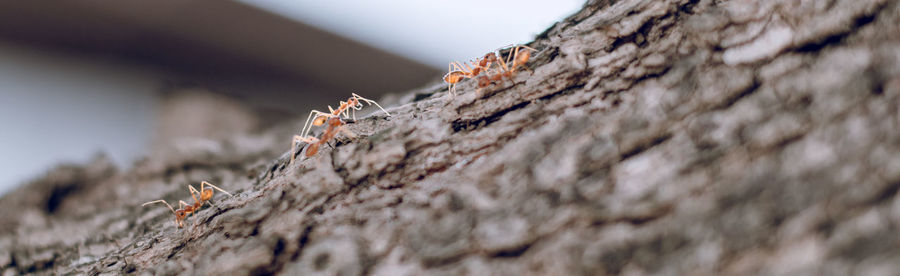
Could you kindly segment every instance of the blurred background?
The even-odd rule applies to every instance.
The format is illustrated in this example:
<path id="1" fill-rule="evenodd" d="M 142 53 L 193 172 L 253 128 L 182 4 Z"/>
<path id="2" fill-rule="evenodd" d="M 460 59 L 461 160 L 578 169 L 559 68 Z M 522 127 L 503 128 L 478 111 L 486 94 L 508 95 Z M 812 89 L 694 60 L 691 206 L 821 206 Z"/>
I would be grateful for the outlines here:
<path id="1" fill-rule="evenodd" d="M 190 132 L 191 124 L 169 130 L 159 121 L 180 122 L 193 116 L 213 116 L 240 126 L 257 127 L 275 124 L 347 98 L 351 91 L 376 100 L 383 94 L 401 92 L 440 80 L 450 60 L 468 60 L 505 45 L 528 42 L 551 25 L 581 8 L 582 0 L 557 0 L 552 5 L 536 0 L 377 1 L 209 0 L 119 1 L 86 0 L 82 1 L 0 1 L 0 155 L 0 195 L 62 162 L 85 162 L 102 151 L 123 170 L 150 151 L 154 138 L 162 135 L 204 135 Z M 232 113 L 254 113 L 260 122 L 239 122 Z M 189 112 L 198 105 L 222 110 L 213 115 Z"/>

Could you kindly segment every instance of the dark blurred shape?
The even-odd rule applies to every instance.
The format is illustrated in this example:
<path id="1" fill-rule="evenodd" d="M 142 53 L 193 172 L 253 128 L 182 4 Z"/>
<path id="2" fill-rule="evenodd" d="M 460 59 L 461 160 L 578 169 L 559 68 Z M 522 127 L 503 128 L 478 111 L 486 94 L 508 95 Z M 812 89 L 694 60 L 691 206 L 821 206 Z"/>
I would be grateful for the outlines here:
<path id="1" fill-rule="evenodd" d="M 94 189 L 92 184 L 112 177 L 118 171 L 106 155 L 101 154 L 94 156 L 87 165 L 60 164 L 51 169 L 43 176 L 30 181 L 29 185 L 22 186 L 2 196 L 0 203 L 0 233 L 9 233 L 20 224 L 30 225 L 39 228 L 46 227 L 53 216 L 69 216 L 74 215 L 72 211 L 87 205 L 88 212 L 92 213 L 105 208 L 109 208 L 109 203 L 102 200 L 115 194 L 115 189 Z M 89 204 L 75 200 L 65 200 L 75 195 L 82 196 L 89 195 L 91 199 Z"/>
<path id="2" fill-rule="evenodd" d="M 438 70 L 399 56 L 387 53 L 238 2 L 213 0 L 111 1 L 0 1 L 0 39 L 25 45 L 78 55 L 127 61 L 136 65 L 154 67 L 172 75 L 175 81 L 195 81 L 213 91 L 226 93 L 248 101 L 251 105 L 272 107 L 296 113 L 306 112 L 305 108 L 331 102 L 353 92 L 376 98 L 383 93 L 413 88 L 439 75 Z"/>

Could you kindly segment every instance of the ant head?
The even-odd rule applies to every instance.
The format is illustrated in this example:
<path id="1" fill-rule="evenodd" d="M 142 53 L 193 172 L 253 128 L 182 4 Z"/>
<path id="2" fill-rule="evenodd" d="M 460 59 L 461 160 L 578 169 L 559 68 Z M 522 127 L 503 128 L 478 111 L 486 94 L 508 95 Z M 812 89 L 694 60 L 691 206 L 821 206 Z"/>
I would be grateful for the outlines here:
<path id="1" fill-rule="evenodd" d="M 181 209 L 175 211 L 176 220 L 179 221 L 183 220 L 186 217 L 187 213 L 185 210 Z"/>
<path id="2" fill-rule="evenodd" d="M 201 201 L 206 201 L 210 200 L 213 196 L 214 191 L 210 188 L 204 188 L 202 192 L 201 190 Z"/>
<path id="3" fill-rule="evenodd" d="M 485 55 L 482 59 L 482 64 L 484 64 L 491 62 L 496 61 L 497 57 L 495 52 L 491 52 L 486 54 Z M 485 65 L 481 65 L 483 66 Z"/>
<path id="4" fill-rule="evenodd" d="M 323 115 L 319 115 L 313 120 L 312 124 L 315 126 L 319 126 L 323 125 L 326 121 L 327 117 Z"/>
<path id="5" fill-rule="evenodd" d="M 352 106 L 357 107 L 362 105 L 358 99 L 355 96 L 348 99 L 347 104 L 348 106 Z"/>

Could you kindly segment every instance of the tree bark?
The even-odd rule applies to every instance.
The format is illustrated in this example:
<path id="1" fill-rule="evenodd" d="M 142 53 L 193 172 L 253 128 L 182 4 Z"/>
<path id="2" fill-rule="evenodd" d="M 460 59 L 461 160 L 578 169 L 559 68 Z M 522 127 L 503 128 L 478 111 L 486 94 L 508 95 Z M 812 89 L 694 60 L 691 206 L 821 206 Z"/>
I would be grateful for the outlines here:
<path id="1" fill-rule="evenodd" d="M 102 158 L 86 166 L 63 166 L 0 199 L 0 269 L 3 273 L 88 274 L 148 272 L 158 274 L 418 275 L 423 274 L 547 275 L 648 274 L 894 274 L 900 272 L 900 194 L 900 3 L 886 0 L 769 1 L 625 0 L 588 2 L 581 11 L 544 31 L 530 46 L 538 49 L 528 66 L 509 81 L 479 89 L 475 80 L 462 81 L 452 99 L 441 83 L 385 99 L 391 117 L 379 113 L 348 123 L 348 132 L 312 156 L 289 166 L 288 139 L 300 128 L 297 122 L 254 134 L 237 134 L 201 151 L 149 157 L 131 170 L 118 171 Z M 232 198 L 217 192 L 214 205 L 189 216 L 183 229 L 174 228 L 172 212 L 160 206 L 142 207 L 143 202 L 162 198 L 172 202 L 190 199 L 186 185 L 207 180 L 235 194 Z"/>

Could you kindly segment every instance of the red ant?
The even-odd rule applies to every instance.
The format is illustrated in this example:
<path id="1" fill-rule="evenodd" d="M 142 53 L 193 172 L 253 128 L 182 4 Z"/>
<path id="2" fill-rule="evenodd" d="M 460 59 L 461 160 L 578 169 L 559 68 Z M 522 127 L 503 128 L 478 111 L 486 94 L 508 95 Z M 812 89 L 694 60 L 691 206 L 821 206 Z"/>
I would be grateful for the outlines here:
<path id="1" fill-rule="evenodd" d="M 488 71 L 492 63 L 497 61 L 497 55 L 493 52 L 485 54 L 482 58 L 479 58 L 474 61 L 470 61 L 468 63 L 451 62 L 448 66 L 448 73 L 443 78 L 444 82 L 448 83 L 448 90 L 451 96 L 455 95 L 455 84 L 466 78 L 473 78 L 479 75 L 483 71 Z M 468 67 L 470 63 L 473 67 Z"/>
<path id="2" fill-rule="evenodd" d="M 536 49 L 523 45 L 519 45 L 514 48 L 511 48 L 508 54 L 505 62 L 503 59 L 498 59 L 499 72 L 497 72 L 491 76 L 483 76 L 478 79 L 479 83 L 478 82 L 479 87 L 485 87 L 495 82 L 502 81 L 503 78 L 511 78 L 520 67 L 524 67 L 530 58 L 532 51 L 536 51 Z"/>
<path id="3" fill-rule="evenodd" d="M 362 103 L 364 102 L 370 105 L 375 105 L 382 111 L 389 116 L 391 115 L 386 111 L 376 102 L 372 100 L 364 98 L 352 92 L 352 95 L 346 102 L 341 100 L 338 109 L 333 109 L 329 104 L 329 113 L 327 113 L 316 110 L 311 111 L 301 132 L 301 136 L 307 136 L 313 125 L 314 126 L 320 126 L 324 124 L 329 117 L 339 117 L 342 115 L 346 118 L 351 118 L 350 114 L 352 109 L 352 117 L 355 121 L 355 111 L 361 110 L 363 106 Z"/>
<path id="4" fill-rule="evenodd" d="M 204 187 L 209 186 L 230 196 L 234 196 L 233 195 L 222 189 L 206 181 L 202 181 L 200 190 L 195 189 L 192 185 L 188 185 L 190 194 L 194 200 L 194 204 L 189 204 L 179 199 L 179 210 L 175 209 L 163 199 L 147 202 L 141 205 L 144 206 L 155 203 L 163 203 L 172 211 L 175 216 L 175 224 L 178 228 L 182 228 L 184 219 L 189 215 L 199 210 L 203 205 L 207 203 L 211 205 L 210 201 L 214 194 L 213 189 Z M 201 197 L 198 199 L 197 194 Z"/>
<path id="5" fill-rule="evenodd" d="M 306 157 L 310 157 L 316 154 L 321 145 L 334 138 L 339 131 L 344 130 L 339 127 L 345 124 L 339 117 L 330 117 L 327 121 L 328 125 L 321 138 L 316 138 L 312 136 L 307 136 L 305 137 L 297 135 L 293 136 L 293 143 L 295 147 L 297 142 L 303 142 L 309 144 L 305 154 Z M 292 155 L 291 164 L 295 161 L 294 153 L 297 148 L 292 148 Z"/>
<path id="6" fill-rule="evenodd" d="M 362 97 L 352 92 L 352 96 L 346 101 L 341 101 L 338 109 L 334 109 L 330 106 L 328 106 L 330 112 L 327 113 L 316 110 L 311 111 L 301 132 L 301 135 L 295 135 L 292 140 L 291 160 L 290 164 L 294 163 L 297 142 L 304 142 L 310 145 L 306 152 L 307 157 L 314 155 L 322 144 L 332 139 L 340 129 L 338 128 L 344 124 L 340 117 L 351 118 L 356 119 L 355 111 L 362 109 L 364 102 L 370 105 L 375 105 L 388 116 L 392 116 L 376 102 Z M 329 123 L 321 139 L 316 138 L 308 135 L 313 126 L 320 126 L 326 123 Z"/>

